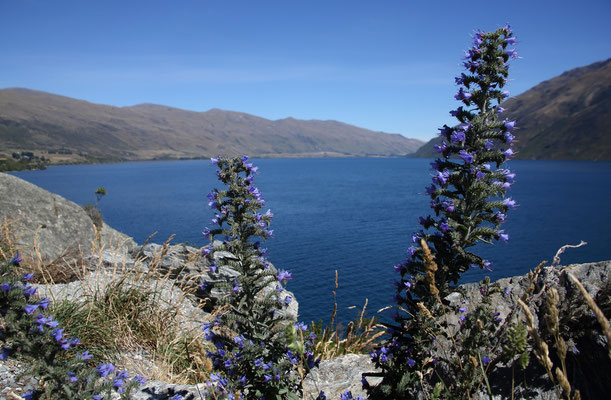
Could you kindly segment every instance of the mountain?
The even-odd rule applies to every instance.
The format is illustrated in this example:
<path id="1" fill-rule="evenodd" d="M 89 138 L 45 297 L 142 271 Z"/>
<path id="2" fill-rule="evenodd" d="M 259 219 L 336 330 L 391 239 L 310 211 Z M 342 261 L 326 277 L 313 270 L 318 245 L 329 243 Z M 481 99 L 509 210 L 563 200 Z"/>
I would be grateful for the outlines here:
<path id="1" fill-rule="evenodd" d="M 33 151 L 48 154 L 52 161 L 63 157 L 70 161 L 97 160 L 127 160 L 197 158 L 217 155 L 286 156 L 402 156 L 417 150 L 424 142 L 407 138 L 401 135 L 376 132 L 335 121 L 284 119 L 274 121 L 243 113 L 214 109 L 204 112 L 195 112 L 154 104 L 144 104 L 128 107 L 117 107 L 97 104 L 39 91 L 17 88 L 0 90 L 0 148 L 7 152 Z"/>
<path id="2" fill-rule="evenodd" d="M 503 115 L 512 120 L 517 120 L 516 141 L 517 159 L 584 160 L 611 160 L 611 59 L 599 62 L 568 71 L 559 76 L 541 83 L 529 90 L 504 102 L 503 106 L 506 110 Z M 433 146 L 441 142 L 442 138 L 434 138 L 410 156 L 419 157 L 436 157 Z"/>

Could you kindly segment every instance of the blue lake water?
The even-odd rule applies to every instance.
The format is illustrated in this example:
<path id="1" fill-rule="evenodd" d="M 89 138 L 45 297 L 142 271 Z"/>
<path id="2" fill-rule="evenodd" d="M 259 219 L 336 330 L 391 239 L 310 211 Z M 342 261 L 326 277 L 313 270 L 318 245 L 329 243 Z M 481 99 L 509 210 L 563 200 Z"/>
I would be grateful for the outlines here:
<path id="1" fill-rule="evenodd" d="M 339 272 L 339 287 L 336 292 L 340 320 L 345 322 L 355 317 L 367 298 L 371 313 L 390 304 L 394 293 L 393 282 L 397 276 L 392 266 L 406 258 L 406 250 L 411 244 L 411 234 L 419 229 L 418 217 L 430 211 L 424 187 L 430 184 L 429 159 L 379 158 L 358 159 L 260 159 L 253 162 L 260 167 L 255 183 L 260 189 L 275 217 L 272 223 L 275 237 L 268 241 L 269 259 L 276 267 L 293 271 L 293 278 L 287 286 L 299 300 L 301 321 L 328 320 L 332 312 L 335 271 Z M 577 244 L 581 240 L 588 242 L 588 246 L 568 251 L 562 257 L 563 263 L 611 260 L 611 162 L 589 162 L 523 161 L 514 160 L 508 166 L 517 172 L 517 179 L 509 194 L 520 204 L 518 208 L 509 212 L 504 228 L 510 235 L 509 244 L 481 245 L 477 251 L 494 263 L 493 272 L 472 270 L 463 277 L 464 282 L 475 281 L 489 275 L 492 279 L 523 274 L 543 260 L 551 260 L 558 248 L 565 244 Z M 92 165 L 53 166 L 43 171 L 23 171 L 15 175 L 80 204 L 96 201 L 93 192 L 101 185 L 108 193 L 99 204 L 106 222 L 141 243 L 152 233 L 158 232 L 153 241 L 161 243 L 174 233 L 174 243 L 188 242 L 197 246 L 206 244 L 201 232 L 212 216 L 205 195 L 214 187 L 220 188 L 213 166 L 207 161 L 166 161 Z"/>

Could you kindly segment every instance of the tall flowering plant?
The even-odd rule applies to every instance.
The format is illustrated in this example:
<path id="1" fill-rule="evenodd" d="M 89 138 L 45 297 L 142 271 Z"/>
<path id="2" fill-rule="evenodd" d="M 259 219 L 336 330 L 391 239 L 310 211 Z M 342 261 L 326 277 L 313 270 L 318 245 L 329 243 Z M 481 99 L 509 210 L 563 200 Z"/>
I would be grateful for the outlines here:
<path id="1" fill-rule="evenodd" d="M 292 277 L 290 272 L 273 268 L 266 259 L 267 250 L 263 247 L 261 241 L 271 237 L 273 232 L 269 227 L 273 215 L 269 209 L 262 214 L 261 210 L 265 202 L 258 188 L 254 186 L 254 177 L 258 169 L 245 156 L 241 158 L 213 158 L 212 162 L 218 166 L 217 177 L 227 187 L 223 190 L 215 190 L 208 194 L 209 205 L 216 213 L 212 221 L 213 227 L 205 229 L 204 234 L 210 238 L 211 245 L 203 250 L 209 261 L 210 274 L 218 274 L 222 268 L 228 267 L 240 273 L 232 281 L 219 284 L 228 294 L 220 302 L 218 316 L 214 322 L 204 324 L 204 333 L 216 346 L 216 351 L 208 353 L 216 372 L 212 375 L 209 385 L 214 394 L 230 398 L 259 399 L 298 399 L 302 389 L 302 380 L 306 369 L 314 365 L 313 355 L 305 347 L 300 334 L 306 329 L 305 325 L 297 323 L 287 316 L 286 309 L 294 299 L 282 287 Z"/>
<path id="2" fill-rule="evenodd" d="M 410 387 L 421 386 L 424 368 L 443 369 L 439 360 L 432 357 L 432 348 L 440 332 L 436 321 L 445 311 L 444 297 L 454 290 L 462 273 L 472 268 L 490 269 L 492 264 L 470 250 L 479 242 L 492 244 L 496 240 L 508 241 L 509 237 L 500 227 L 505 220 L 507 211 L 516 207 L 515 201 L 505 197 L 515 178 L 515 173 L 501 166 L 513 156 L 515 122 L 502 117 L 504 109 L 499 105 L 510 95 L 504 88 L 507 83 L 509 60 L 517 57 L 515 50 L 510 47 L 516 42 L 509 25 L 491 33 L 475 32 L 473 47 L 466 52 L 464 64 L 466 71 L 456 78 L 456 83 L 460 86 L 455 98 L 463 104 L 449 113 L 459 121 L 454 127 L 445 125 L 439 130 L 443 141 L 435 149 L 441 156 L 431 163 L 433 172 L 432 183 L 427 189 L 433 214 L 419 220 L 424 229 L 413 235 L 408 260 L 394 267 L 400 276 L 397 286 L 396 302 L 399 310 L 394 316 L 395 324 L 389 325 L 390 341 L 371 355 L 374 361 L 383 371 L 384 381 L 371 391 L 372 398 L 378 395 L 410 398 Z M 492 314 L 488 319 L 480 318 L 479 327 L 494 330 L 496 322 Z M 463 362 L 458 361 L 464 374 Z"/>

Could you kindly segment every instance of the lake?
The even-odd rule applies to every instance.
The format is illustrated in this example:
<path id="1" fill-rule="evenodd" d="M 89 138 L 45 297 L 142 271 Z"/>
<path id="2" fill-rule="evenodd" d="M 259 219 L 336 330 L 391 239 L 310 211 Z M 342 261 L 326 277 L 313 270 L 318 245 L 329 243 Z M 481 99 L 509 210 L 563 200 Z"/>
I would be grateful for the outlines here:
<path id="1" fill-rule="evenodd" d="M 344 323 L 356 317 L 367 298 L 370 313 L 392 303 L 396 274 L 392 266 L 405 259 L 413 232 L 419 230 L 418 218 L 429 213 L 429 199 L 424 193 L 431 176 L 428 159 L 386 158 L 348 158 L 344 159 L 266 159 L 252 160 L 260 169 L 255 181 L 266 201 L 264 211 L 269 207 L 275 215 L 272 225 L 275 237 L 268 241 L 269 259 L 277 268 L 291 270 L 294 276 L 286 288 L 294 292 L 300 304 L 300 319 L 305 322 L 321 319 L 327 322 L 333 310 L 335 270 L 339 275 L 339 287 L 336 291 L 339 317 Z M 463 278 L 464 282 L 477 281 L 488 275 L 493 279 L 523 274 L 543 260 L 551 260 L 559 247 L 585 240 L 589 245 L 567 251 L 562 257 L 563 264 L 611 260 L 611 162 L 570 162 L 513 160 L 508 166 L 517 172 L 516 182 L 508 194 L 520 204 L 517 209 L 509 211 L 504 228 L 510 236 L 509 243 L 476 246 L 476 252 L 494 263 L 493 271 L 470 270 Z M 106 223 L 142 243 L 151 233 L 158 232 L 153 241 L 161 243 L 174 233 L 174 243 L 187 242 L 197 247 L 207 243 L 201 234 L 213 215 L 207 206 L 206 194 L 214 187 L 221 188 L 209 160 L 117 163 L 113 164 L 54 166 L 42 171 L 22 171 L 13 174 L 80 204 L 95 203 L 94 191 L 102 185 L 108 193 L 99 203 Z"/>

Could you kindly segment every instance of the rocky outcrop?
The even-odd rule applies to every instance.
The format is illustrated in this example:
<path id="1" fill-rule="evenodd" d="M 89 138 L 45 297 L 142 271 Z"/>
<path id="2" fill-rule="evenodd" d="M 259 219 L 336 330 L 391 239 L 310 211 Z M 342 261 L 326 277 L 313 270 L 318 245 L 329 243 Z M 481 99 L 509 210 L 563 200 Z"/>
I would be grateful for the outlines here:
<path id="1" fill-rule="evenodd" d="M 605 398 L 608 390 L 608 378 L 611 374 L 611 361 L 607 354 L 607 339 L 603 334 L 600 326 L 577 287 L 568 277 L 568 272 L 580 281 L 608 319 L 611 317 L 611 261 L 543 268 L 533 287 L 533 294 L 528 304 L 532 312 L 539 332 L 550 348 L 550 356 L 555 365 L 559 365 L 553 346 L 553 341 L 544 321 L 544 317 L 547 312 L 545 291 L 553 287 L 558 291 L 559 299 L 558 306 L 560 333 L 568 345 L 567 370 L 570 374 L 569 380 L 572 386 L 580 390 L 583 399 Z M 512 311 L 518 309 L 517 300 L 523 296 L 530 287 L 529 277 L 525 275 L 497 280 L 502 291 L 491 295 L 491 305 L 504 322 Z M 527 387 L 517 394 L 516 399 L 556 399 L 557 395 L 544 370 L 532 356 L 531 361 L 523 379 L 528 382 Z M 478 283 L 462 285 L 463 293 L 453 293 L 446 298 L 455 308 L 466 307 L 468 311 L 473 310 L 482 301 L 482 294 Z M 498 394 L 498 399 L 511 398 L 511 367 L 500 365 L 489 378 L 493 393 Z M 447 324 L 451 327 L 459 327 L 458 314 L 449 314 Z M 488 394 L 481 392 L 477 398 L 488 399 Z"/>
<path id="2" fill-rule="evenodd" d="M 91 248 L 91 242 L 95 237 L 92 221 L 86 214 L 81 207 L 61 197 L 11 175 L 0 173 L 0 218 L 5 218 L 14 222 L 13 231 L 19 232 L 16 245 L 26 257 L 36 258 L 35 248 L 37 247 L 44 262 L 51 262 L 61 257 L 82 253 L 87 254 Z"/>
<path id="3" fill-rule="evenodd" d="M 9 174 L 0 173 L 0 220 L 6 218 L 8 222 L 12 224 L 12 230 L 18 233 L 16 239 L 16 247 L 20 249 L 22 256 L 36 260 L 38 251 L 43 263 L 47 264 L 62 258 L 69 260 L 91 253 L 92 242 L 96 239 L 96 232 L 92 221 L 82 207 L 58 195 L 49 192 L 37 186 Z M 121 246 L 129 249 L 135 246 L 134 240 L 104 224 L 100 232 L 100 244 L 106 247 L 112 246 L 116 247 Z"/>

